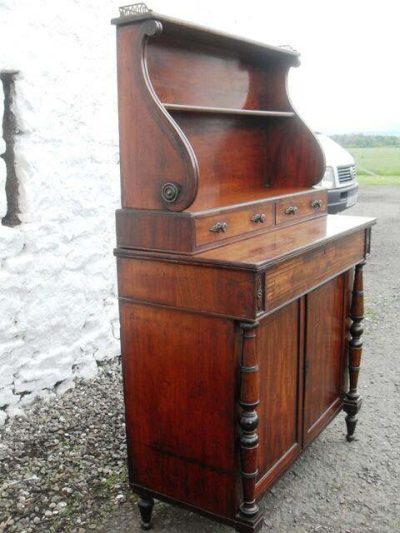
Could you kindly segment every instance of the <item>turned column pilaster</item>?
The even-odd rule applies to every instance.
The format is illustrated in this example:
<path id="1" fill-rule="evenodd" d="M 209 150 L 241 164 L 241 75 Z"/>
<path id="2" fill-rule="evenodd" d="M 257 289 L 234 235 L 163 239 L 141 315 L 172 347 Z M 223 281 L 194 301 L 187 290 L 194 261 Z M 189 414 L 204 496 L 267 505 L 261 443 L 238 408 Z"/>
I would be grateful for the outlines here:
<path id="1" fill-rule="evenodd" d="M 361 361 L 362 351 L 362 337 L 363 329 L 362 322 L 364 318 L 364 302 L 363 279 L 363 272 L 365 261 L 355 266 L 355 270 L 350 313 L 350 318 L 352 322 L 350 328 L 349 353 L 349 389 L 344 400 L 343 409 L 347 414 L 346 418 L 347 432 L 346 440 L 350 441 L 354 440 L 354 433 L 358 419 L 357 415 L 362 405 L 362 399 L 358 391 L 358 379 Z"/>
<path id="2" fill-rule="evenodd" d="M 242 353 L 240 371 L 240 396 L 239 403 L 241 410 L 239 422 L 240 430 L 240 451 L 241 473 L 243 496 L 243 500 L 240 506 L 240 513 L 243 517 L 254 520 L 259 510 L 255 497 L 256 480 L 258 473 L 258 436 L 257 432 L 258 422 L 257 407 L 259 403 L 259 371 L 257 362 L 256 343 L 256 329 L 259 323 L 241 323 L 240 327 L 242 331 Z"/>

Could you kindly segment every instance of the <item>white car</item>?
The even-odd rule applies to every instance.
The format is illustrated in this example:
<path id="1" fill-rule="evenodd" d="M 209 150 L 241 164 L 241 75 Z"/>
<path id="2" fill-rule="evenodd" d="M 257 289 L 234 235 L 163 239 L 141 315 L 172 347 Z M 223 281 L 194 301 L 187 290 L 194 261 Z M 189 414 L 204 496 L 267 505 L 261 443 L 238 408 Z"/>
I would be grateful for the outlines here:
<path id="1" fill-rule="evenodd" d="M 325 173 L 322 179 L 315 187 L 328 189 L 328 213 L 336 213 L 354 205 L 357 201 L 358 195 L 358 187 L 355 161 L 349 152 L 327 136 L 320 133 L 315 133 L 319 141 L 324 153 L 326 162 L 326 168 Z"/>

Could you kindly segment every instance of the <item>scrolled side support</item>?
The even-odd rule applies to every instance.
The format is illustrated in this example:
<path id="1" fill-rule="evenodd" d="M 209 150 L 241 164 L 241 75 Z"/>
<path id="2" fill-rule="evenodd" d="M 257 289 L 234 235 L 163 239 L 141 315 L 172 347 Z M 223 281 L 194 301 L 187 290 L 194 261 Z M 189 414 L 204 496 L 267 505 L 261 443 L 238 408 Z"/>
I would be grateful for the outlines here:
<path id="1" fill-rule="evenodd" d="M 148 38 L 162 34 L 163 27 L 161 21 L 150 19 L 143 23 L 141 34 L 141 39 L 143 42 L 140 61 L 142 71 L 145 94 L 150 101 L 150 109 L 153 113 L 170 144 L 179 153 L 182 166 L 182 176 L 176 176 L 175 181 L 162 183 L 160 186 L 159 196 L 165 208 L 174 211 L 180 211 L 189 207 L 193 202 L 196 196 L 198 188 L 199 169 L 196 157 L 192 148 L 186 136 L 161 103 L 153 87 L 147 66 L 146 56 L 147 44 Z M 176 193 L 172 198 L 164 193 L 166 189 L 171 190 L 171 186 L 175 188 Z"/>
<path id="2" fill-rule="evenodd" d="M 122 198 L 123 208 L 134 209 L 150 209 L 176 211 L 187 209 L 195 200 L 198 188 L 199 169 L 195 154 L 186 136 L 159 99 L 152 84 L 151 76 L 156 76 L 156 72 L 151 72 L 152 58 L 152 41 L 161 37 L 163 30 L 162 22 L 156 18 L 134 20 L 118 26 L 117 32 L 120 150 Z"/>

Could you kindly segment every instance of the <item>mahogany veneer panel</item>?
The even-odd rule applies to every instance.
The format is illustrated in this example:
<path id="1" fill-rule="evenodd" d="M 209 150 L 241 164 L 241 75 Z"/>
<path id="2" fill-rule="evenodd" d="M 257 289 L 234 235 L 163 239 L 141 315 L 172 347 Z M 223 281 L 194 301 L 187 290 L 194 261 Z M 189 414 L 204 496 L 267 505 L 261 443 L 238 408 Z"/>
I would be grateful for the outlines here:
<path id="1" fill-rule="evenodd" d="M 189 42 L 184 39 L 171 35 L 161 35 L 159 39 L 151 42 L 147 49 L 147 60 L 150 77 L 157 95 L 162 102 L 179 104 L 228 107 L 242 109 L 257 109 L 292 110 L 285 90 L 286 68 L 278 63 L 271 63 L 266 70 L 264 64 L 242 57 L 228 49 L 215 46 L 211 44 Z"/>
<path id="2" fill-rule="evenodd" d="M 265 278 L 265 304 L 267 310 L 272 310 L 283 303 L 304 293 L 333 276 L 348 269 L 353 265 L 363 260 L 365 252 L 365 231 L 360 231 L 354 235 L 345 237 L 338 242 L 331 243 L 317 249 L 288 260 L 267 270 Z"/>
<path id="3" fill-rule="evenodd" d="M 121 303 L 122 344 L 127 432 L 131 467 L 135 483 L 219 514 L 230 516 L 235 515 L 236 499 L 236 484 L 235 426 L 233 422 L 236 411 L 234 392 L 237 381 L 238 334 L 232 321 L 202 316 L 194 316 L 188 313 L 132 304 Z"/>
<path id="4" fill-rule="evenodd" d="M 267 142 L 267 127 L 264 120 L 257 117 L 239 117 L 208 115 L 194 118 L 193 114 L 173 112 L 173 117 L 176 121 L 188 139 L 195 153 L 199 167 L 200 179 L 200 190 L 190 210 L 200 210 L 210 205 L 202 201 L 203 189 L 208 199 L 213 192 L 220 198 L 219 203 L 226 194 L 238 193 L 242 191 L 258 189 L 271 183 L 272 177 L 268 172 L 268 167 L 266 162 Z"/>
<path id="5" fill-rule="evenodd" d="M 299 325 L 300 319 L 300 300 L 290 304 L 262 321 L 257 334 L 257 344 L 260 380 L 260 404 L 257 410 L 260 422 L 258 431 L 260 443 L 258 484 L 264 490 L 301 451 L 302 440 L 301 427 L 299 423 L 301 416 L 302 369 L 303 357 Z"/>
<path id="6" fill-rule="evenodd" d="M 136 210 L 118 209 L 116 213 L 117 245 L 122 248 L 132 248 L 160 250 L 172 250 L 183 253 L 192 252 L 194 249 L 194 222 L 190 215 L 181 213 L 178 217 L 170 213 L 146 210 Z"/>
<path id="7" fill-rule="evenodd" d="M 221 277 L 221 270 L 217 268 L 200 268 L 194 265 L 180 264 L 172 262 L 119 258 L 117 263 L 118 271 L 119 293 L 120 297 L 167 306 L 240 318 L 255 317 L 257 312 L 256 307 L 256 286 L 255 277 L 248 272 L 237 270 L 226 270 Z"/>
<path id="8" fill-rule="evenodd" d="M 203 209 L 212 204 L 223 205 L 227 196 L 253 190 L 258 191 L 262 186 L 281 187 L 308 187 L 312 178 L 312 183 L 316 183 L 321 170 L 321 157 L 319 153 L 313 154 L 311 148 L 315 140 L 310 132 L 299 134 L 302 127 L 294 118 L 271 117 L 267 118 L 207 114 L 200 116 L 196 113 L 171 112 L 173 117 L 188 140 L 195 153 L 199 167 L 199 191 L 189 210 Z"/>
<path id="9" fill-rule="evenodd" d="M 304 443 L 308 444 L 323 428 L 341 407 L 341 400 L 344 393 L 343 386 L 343 371 L 346 352 L 344 342 L 346 331 L 345 316 L 344 309 L 348 311 L 347 300 L 347 274 L 343 274 L 326 283 L 308 294 L 306 298 L 306 361 L 304 412 Z"/>

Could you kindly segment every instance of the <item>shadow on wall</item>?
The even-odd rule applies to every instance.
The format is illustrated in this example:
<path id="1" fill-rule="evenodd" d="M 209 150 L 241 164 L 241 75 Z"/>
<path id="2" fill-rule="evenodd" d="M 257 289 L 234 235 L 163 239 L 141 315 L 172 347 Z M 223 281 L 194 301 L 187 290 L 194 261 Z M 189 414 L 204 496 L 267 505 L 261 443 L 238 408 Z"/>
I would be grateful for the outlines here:
<path id="1" fill-rule="evenodd" d="M 5 163 L 5 178 L 0 181 L 1 189 L 5 189 L 5 202 L 0 203 L 0 214 L 2 217 L 2 224 L 8 226 L 15 226 L 21 223 L 19 217 L 18 186 L 18 180 L 16 172 L 14 144 L 15 146 L 15 136 L 20 133 L 17 123 L 16 117 L 13 111 L 13 107 L 15 95 L 15 80 L 18 74 L 18 71 L 2 71 L 0 74 L 0 79 L 2 83 L 4 96 L 4 104 L 2 122 L 3 139 L 4 141 L 1 156 Z M 0 173 L 0 179 L 2 178 Z"/>

